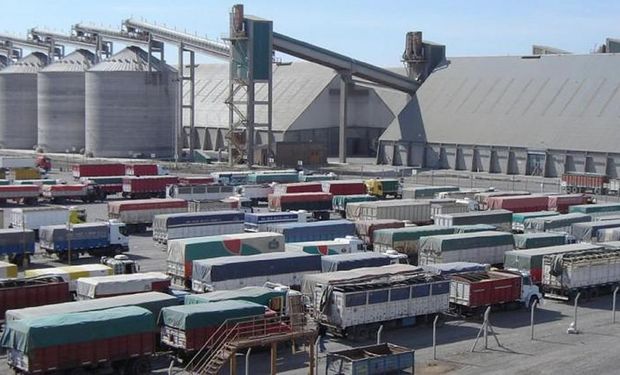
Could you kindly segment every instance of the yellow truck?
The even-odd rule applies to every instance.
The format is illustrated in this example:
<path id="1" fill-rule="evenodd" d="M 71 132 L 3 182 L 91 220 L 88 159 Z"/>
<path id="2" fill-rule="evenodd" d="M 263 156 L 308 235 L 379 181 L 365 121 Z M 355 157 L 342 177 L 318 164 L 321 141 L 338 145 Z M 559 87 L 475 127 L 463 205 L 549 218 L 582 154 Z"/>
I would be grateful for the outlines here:
<path id="1" fill-rule="evenodd" d="M 374 179 L 364 180 L 369 194 L 381 198 L 385 198 L 391 196 L 395 198 L 401 198 L 402 189 L 400 181 L 397 179 L 390 179 L 382 178 L 380 179 Z"/>

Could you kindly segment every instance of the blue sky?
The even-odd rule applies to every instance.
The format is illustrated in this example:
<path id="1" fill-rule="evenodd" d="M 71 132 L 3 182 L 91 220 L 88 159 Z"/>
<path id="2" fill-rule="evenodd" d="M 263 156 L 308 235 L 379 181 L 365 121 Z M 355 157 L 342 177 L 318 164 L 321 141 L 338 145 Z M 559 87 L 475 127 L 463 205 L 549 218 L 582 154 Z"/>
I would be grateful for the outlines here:
<path id="1" fill-rule="evenodd" d="M 550 45 L 577 53 L 588 53 L 608 37 L 620 37 L 620 24 L 617 17 L 620 12 L 620 2 L 607 0 L 588 1 L 568 0 L 535 1 L 531 0 L 462 1 L 372 0 L 347 1 L 343 0 L 285 1 L 245 1 L 246 13 L 274 20 L 275 31 L 375 64 L 385 66 L 399 66 L 406 31 L 423 30 L 425 39 L 446 44 L 448 56 L 499 55 L 517 55 L 530 53 L 532 43 Z M 228 12 L 234 2 L 207 0 L 198 1 L 180 0 L 151 0 L 147 1 L 113 0 L 82 2 L 64 0 L 50 1 L 21 0 L 17 1 L 4 1 L 0 18 L 0 31 L 21 34 L 33 26 L 68 32 L 72 23 L 83 22 L 118 27 L 123 19 L 133 16 L 213 38 L 223 36 L 228 26 Z M 174 49 L 167 49 L 167 62 L 176 62 Z M 199 62 L 214 61 L 200 56 Z"/>

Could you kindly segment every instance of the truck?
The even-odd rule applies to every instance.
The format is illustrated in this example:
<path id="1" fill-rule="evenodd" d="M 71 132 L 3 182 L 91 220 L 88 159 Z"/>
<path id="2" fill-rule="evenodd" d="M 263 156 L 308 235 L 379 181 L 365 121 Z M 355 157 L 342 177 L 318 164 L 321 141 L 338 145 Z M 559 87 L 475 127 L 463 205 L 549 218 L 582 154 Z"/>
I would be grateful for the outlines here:
<path id="1" fill-rule="evenodd" d="M 85 203 L 92 203 L 98 201 L 103 201 L 107 198 L 107 194 L 97 185 L 83 184 L 59 184 L 55 185 L 41 185 L 41 196 L 46 200 L 56 203 L 62 203 L 70 200 L 75 201 L 81 201 Z"/>
<path id="2" fill-rule="evenodd" d="M 95 371 L 121 372 L 126 374 L 147 375 L 151 373 L 150 357 L 156 350 L 156 338 L 157 328 L 153 314 L 144 308 L 129 306 L 102 310 L 53 315 L 22 320 L 8 321 L 0 343 L 7 350 L 8 366 L 17 373 L 26 374 L 49 373 L 61 371 L 74 374 L 81 373 L 91 373 Z"/>
<path id="3" fill-rule="evenodd" d="M 434 236 L 424 237 L 420 239 L 419 261 L 420 265 L 449 262 L 462 261 L 499 265 L 503 264 L 505 252 L 510 251 L 514 249 L 514 241 L 513 234 L 494 231 L 480 232 L 457 234 L 438 235 Z"/>
<path id="4" fill-rule="evenodd" d="M 602 246 L 587 244 L 570 244 L 566 245 L 521 250 L 507 251 L 504 255 L 504 268 L 507 269 L 527 272 L 531 277 L 535 284 L 540 284 L 542 280 L 543 257 L 546 255 L 560 254 L 574 252 L 579 252 L 593 250 L 602 248 Z"/>
<path id="5" fill-rule="evenodd" d="M 353 215 L 347 216 L 347 205 L 350 203 L 367 202 L 376 201 L 378 198 L 375 196 L 367 194 L 362 194 L 360 195 L 337 195 L 333 196 L 332 201 L 332 208 L 335 212 L 340 214 L 342 218 L 349 218 L 351 219 Z"/>
<path id="6" fill-rule="evenodd" d="M 0 280 L 0 320 L 5 320 L 5 313 L 10 310 L 39 306 L 70 301 L 71 299 L 68 283 L 57 277 L 49 276 L 48 277 L 28 278 L 22 279 L 12 278 Z"/>
<path id="7" fill-rule="evenodd" d="M 165 175 L 169 174 L 167 170 L 161 166 L 156 164 L 125 164 L 125 175 L 130 176 L 150 176 Z"/>
<path id="8" fill-rule="evenodd" d="M 226 210 L 228 211 L 221 211 L 167 214 L 157 215 L 154 217 L 152 230 L 153 234 L 153 240 L 159 243 L 165 244 L 169 241 L 175 239 L 218 235 L 225 234 L 242 233 L 244 230 L 244 224 L 245 214 L 240 211 Z"/>
<path id="9" fill-rule="evenodd" d="M 171 276 L 173 285 L 183 288 L 191 288 L 192 267 L 195 260 L 238 255 L 243 256 L 274 252 L 283 252 L 285 248 L 284 238 L 280 233 L 260 232 L 258 233 L 246 233 L 171 240 L 168 244 L 167 263 L 167 273 Z"/>
<path id="10" fill-rule="evenodd" d="M 215 172 L 211 174 L 215 179 L 217 183 L 226 185 L 235 186 L 243 185 L 248 184 L 248 177 L 251 172 L 249 171 L 226 171 L 222 172 Z"/>
<path id="11" fill-rule="evenodd" d="M 26 278 L 56 277 L 68 283 L 70 292 L 75 293 L 77 289 L 77 280 L 82 277 L 108 276 L 113 274 L 113 268 L 100 264 L 85 264 L 83 265 L 77 265 L 24 270 L 24 274 Z"/>
<path id="12" fill-rule="evenodd" d="M 322 189 L 324 192 L 332 194 L 333 196 L 340 195 L 363 195 L 368 194 L 366 185 L 363 180 L 331 180 L 327 181 L 322 181 Z"/>
<path id="13" fill-rule="evenodd" d="M 559 194 L 555 195 L 550 195 L 548 202 L 548 211 L 556 211 L 560 213 L 564 214 L 568 213 L 571 206 L 576 205 L 582 205 L 587 204 L 589 199 L 586 195 L 582 194 Z"/>
<path id="14" fill-rule="evenodd" d="M 148 272 L 146 273 L 141 273 L 114 275 L 91 277 L 82 277 L 77 280 L 76 297 L 79 300 L 91 299 L 146 292 L 167 292 L 170 285 L 170 279 L 166 274 L 158 272 Z"/>
<path id="15" fill-rule="evenodd" d="M 303 210 L 311 213 L 314 218 L 318 220 L 329 220 L 332 207 L 332 196 L 330 193 L 320 192 L 309 192 L 307 193 L 298 193 L 274 194 L 270 194 L 268 198 L 268 204 L 270 211 L 292 211 Z"/>
<path id="16" fill-rule="evenodd" d="M 106 163 L 104 164 L 76 164 L 72 166 L 72 174 L 74 179 L 78 180 L 83 177 L 93 177 L 116 176 L 125 176 L 125 168 L 124 164 L 118 163 Z"/>
<path id="17" fill-rule="evenodd" d="M 510 232 L 512 228 L 512 212 L 507 210 L 499 209 L 498 210 L 482 211 L 474 211 L 459 213 L 435 215 L 434 222 L 437 225 L 448 227 L 463 225 L 480 224 L 487 224 L 494 225 L 498 230 L 503 231 Z"/>
<path id="18" fill-rule="evenodd" d="M 289 243 L 285 244 L 285 251 L 292 251 L 305 252 L 310 254 L 329 255 L 345 254 L 363 252 L 364 250 L 363 242 L 357 238 L 352 236 L 350 236 L 343 238 L 339 238 L 329 241 L 320 241 L 298 242 Z"/>
<path id="19" fill-rule="evenodd" d="M 568 193 L 574 194 L 590 192 L 596 195 L 605 194 L 607 193 L 606 189 L 606 185 L 609 181 L 609 179 L 606 175 L 590 173 L 564 173 L 561 178 L 561 187 Z"/>
<path id="20" fill-rule="evenodd" d="M 9 228 L 22 229 L 29 229 L 34 231 L 35 235 L 35 240 L 38 240 L 39 234 L 39 229 L 43 226 L 64 224 L 66 225 L 70 220 L 70 211 L 64 207 L 35 207 L 31 208 L 17 208 L 11 209 L 10 216 L 10 221 Z"/>
<path id="21" fill-rule="evenodd" d="M 391 258 L 386 254 L 370 252 L 354 252 L 352 253 L 330 255 L 326 255 L 321 258 L 322 272 L 331 272 L 373 267 L 378 267 L 392 264 Z"/>
<path id="22" fill-rule="evenodd" d="M 610 220 L 608 221 L 601 221 L 591 222 L 575 223 L 571 225 L 571 233 L 577 242 L 596 242 L 598 239 L 598 234 L 601 229 L 620 228 L 620 220 Z"/>
<path id="23" fill-rule="evenodd" d="M 487 307 L 502 308 L 515 308 L 523 307 L 528 308 L 543 298 L 539 288 L 532 281 L 528 273 L 505 271 L 487 271 L 463 273 L 450 275 L 450 306 L 459 316 L 483 315 Z"/>
<path id="24" fill-rule="evenodd" d="M 293 223 L 273 224 L 266 227 L 269 231 L 283 234 L 287 243 L 294 242 L 304 242 L 311 241 L 332 240 L 355 235 L 355 227 L 352 222 L 345 220 L 330 220 L 324 221 L 301 223 Z"/>
<path id="25" fill-rule="evenodd" d="M 377 219 L 375 220 L 357 220 L 354 222 L 357 236 L 361 239 L 368 250 L 373 250 L 374 240 L 374 235 L 375 231 L 383 229 L 393 229 L 402 228 L 406 225 L 404 222 L 399 220 L 385 219 Z"/>
<path id="26" fill-rule="evenodd" d="M 403 188 L 402 191 L 402 199 L 431 199 L 436 198 L 438 194 L 445 192 L 452 192 L 461 190 L 456 186 L 417 186 L 419 187 Z"/>
<path id="27" fill-rule="evenodd" d="M 394 179 L 380 178 L 382 179 L 371 179 L 365 180 L 365 186 L 366 184 L 368 194 L 384 199 L 390 196 L 394 198 L 401 198 L 402 194 L 402 188 L 400 180 Z"/>
<path id="28" fill-rule="evenodd" d="M 596 203 L 598 204 L 574 205 L 569 207 L 569 213 L 581 213 L 589 215 L 593 217 L 593 218 L 601 216 L 612 215 L 616 215 L 620 214 L 620 203 Z"/>
<path id="29" fill-rule="evenodd" d="M 380 375 L 388 373 L 401 373 L 402 371 L 411 369 L 411 373 L 414 373 L 415 363 L 415 350 L 390 343 L 381 343 L 355 348 L 335 351 L 327 353 L 326 362 L 326 375 Z"/>
<path id="30" fill-rule="evenodd" d="M 220 200 L 235 195 L 234 187 L 225 185 L 204 184 L 202 185 L 194 184 L 196 185 L 185 185 L 175 184 L 166 186 L 166 198 L 175 198 L 184 199 L 188 201 L 197 200 L 197 201 L 214 200 Z"/>
<path id="31" fill-rule="evenodd" d="M 483 192 L 475 194 L 474 199 L 478 204 L 478 210 L 487 210 L 487 200 L 490 198 L 495 197 L 518 196 L 528 195 L 532 194 L 528 191 L 496 191 L 492 190 L 494 191 Z"/>
<path id="32" fill-rule="evenodd" d="M 574 243 L 574 238 L 564 233 L 556 232 L 542 232 L 538 233 L 514 234 L 515 248 L 519 250 L 565 245 L 565 244 Z"/>
<path id="33" fill-rule="evenodd" d="M 35 253 L 35 235 L 33 230 L 27 229 L 12 229 L 0 229 L 0 256 L 4 256 L 6 258 L 12 263 L 19 266 L 27 266 L 30 262 L 30 257 Z"/>
<path id="34" fill-rule="evenodd" d="M 108 218 L 118 220 L 126 224 L 127 233 L 138 233 L 146 231 L 147 227 L 151 225 L 155 216 L 161 214 L 178 213 L 187 212 L 187 201 L 180 199 L 145 199 L 143 200 L 132 200 L 108 202 Z"/>
<path id="35" fill-rule="evenodd" d="M 140 293 L 123 295 L 105 298 L 66 302 L 52 303 L 45 305 L 13 309 L 7 311 L 5 316 L 7 321 L 12 320 L 16 320 L 37 318 L 52 315 L 101 310 L 112 308 L 127 306 L 135 306 L 147 309 L 152 312 L 155 316 L 159 316 L 161 308 L 176 305 L 179 303 L 176 297 L 165 293 L 157 292 Z"/>
<path id="36" fill-rule="evenodd" d="M 188 201 L 188 212 L 195 212 L 220 211 L 223 210 L 239 210 L 247 213 L 253 211 L 252 207 L 251 200 L 241 196 L 233 196 L 219 200 L 196 200 Z"/>
<path id="37" fill-rule="evenodd" d="M 247 286 L 261 286 L 268 282 L 284 285 L 293 288 L 300 287 L 305 274 L 321 272 L 321 255 L 302 253 L 281 252 L 279 253 L 270 253 L 240 257 L 223 257 L 197 260 L 193 262 L 192 273 L 192 291 L 199 293 L 216 290 L 232 290 Z"/>
<path id="38" fill-rule="evenodd" d="M 431 203 L 431 218 L 433 221 L 436 215 L 441 215 L 457 213 L 462 213 L 474 210 L 471 204 L 474 201 L 465 200 L 443 199 L 437 199 Z"/>
<path id="39" fill-rule="evenodd" d="M 322 184 L 319 182 L 297 182 L 299 183 L 277 184 L 273 185 L 273 194 L 277 194 L 298 193 L 322 192 Z"/>
<path id="40" fill-rule="evenodd" d="M 564 300 L 573 300 L 579 292 L 586 298 L 592 298 L 605 293 L 611 293 L 620 281 L 620 250 L 596 249 L 577 252 L 547 255 L 543 256 L 542 289 L 546 297 Z"/>
<path id="41" fill-rule="evenodd" d="M 364 220 L 387 219 L 405 220 L 411 223 L 421 225 L 432 223 L 431 216 L 431 200 L 407 199 L 401 199 L 399 200 L 380 201 L 372 202 L 350 203 L 347 206 L 347 218 L 351 220 Z"/>
<path id="42" fill-rule="evenodd" d="M 102 177 L 82 177 L 78 180 L 81 184 L 98 186 L 99 190 L 106 194 L 106 196 L 113 195 L 117 194 L 122 192 L 123 182 L 124 176 L 104 176 Z"/>
<path id="43" fill-rule="evenodd" d="M 508 210 L 514 213 L 540 211 L 548 209 L 549 203 L 549 197 L 545 195 L 525 195 L 523 196 L 511 196 L 489 197 L 486 202 L 487 208 L 489 210 L 495 210 L 499 209 Z"/>
<path id="44" fill-rule="evenodd" d="M 136 199 L 153 198 L 166 198 L 166 187 L 169 185 L 174 185 L 178 184 L 178 177 L 174 176 L 127 176 L 123 178 L 123 190 L 122 194 L 124 198 Z"/>
<path id="45" fill-rule="evenodd" d="M 361 268 L 353 270 L 311 274 L 304 277 L 302 292 L 309 298 L 315 320 L 333 334 L 353 340 L 360 338 L 366 338 L 378 330 L 381 325 L 385 327 L 403 327 L 415 325 L 416 320 L 432 321 L 436 315 L 441 316 L 448 311 L 450 286 L 449 279 L 413 266 L 399 264 L 379 267 Z"/>
<path id="46" fill-rule="evenodd" d="M 299 182 L 299 176 L 298 172 L 294 171 L 266 171 L 262 172 L 256 172 L 250 173 L 247 177 L 247 184 L 259 184 L 282 183 L 292 183 Z"/>
<path id="47" fill-rule="evenodd" d="M 391 250 L 395 250 L 408 256 L 410 264 L 417 265 L 419 255 L 420 239 L 429 236 L 445 234 L 454 234 L 454 228 L 432 225 L 418 227 L 414 226 L 399 228 L 381 229 L 374 232 L 373 245 L 374 243 L 373 251 L 380 252 L 385 252 Z"/>
<path id="48" fill-rule="evenodd" d="M 38 199 L 40 194 L 40 187 L 37 185 L 0 185 L 0 202 L 5 204 L 8 200 L 18 204 L 22 203 L 26 205 L 34 205 L 38 203 Z"/>
<path id="49" fill-rule="evenodd" d="M 268 184 L 257 184 L 253 185 L 243 185 L 236 187 L 236 193 L 242 196 L 251 200 L 252 205 L 256 205 L 260 202 L 267 202 L 269 194 L 273 194 L 273 187 Z"/>
<path id="50" fill-rule="evenodd" d="M 244 230 L 247 232 L 260 232 L 267 231 L 267 229 L 270 225 L 280 223 L 301 223 L 307 221 L 307 213 L 304 211 L 290 211 L 288 212 L 270 212 L 246 213 L 244 219 Z"/>
<path id="51" fill-rule="evenodd" d="M 70 260 L 75 261 L 82 255 L 88 254 L 89 256 L 116 255 L 129 251 L 129 239 L 126 234 L 124 223 L 114 220 L 110 220 L 105 222 L 99 222 L 76 224 L 68 228 L 66 224 L 46 226 L 41 227 L 39 231 L 39 247 L 49 255 L 56 255 L 62 262 Z"/>
<path id="52" fill-rule="evenodd" d="M 523 233 L 525 230 L 525 226 L 524 224 L 526 220 L 534 218 L 540 218 L 552 216 L 556 216 L 560 213 L 553 211 L 542 210 L 544 211 L 527 212 L 523 213 L 513 213 L 512 218 L 512 229 L 513 233 Z"/>
<path id="53" fill-rule="evenodd" d="M 523 224 L 525 232 L 562 232 L 570 234 L 572 231 L 572 225 L 576 223 L 583 223 L 592 221 L 592 217 L 590 215 L 579 213 L 568 213 L 570 214 L 565 214 L 542 217 L 538 217 L 528 218 L 524 220 Z"/>

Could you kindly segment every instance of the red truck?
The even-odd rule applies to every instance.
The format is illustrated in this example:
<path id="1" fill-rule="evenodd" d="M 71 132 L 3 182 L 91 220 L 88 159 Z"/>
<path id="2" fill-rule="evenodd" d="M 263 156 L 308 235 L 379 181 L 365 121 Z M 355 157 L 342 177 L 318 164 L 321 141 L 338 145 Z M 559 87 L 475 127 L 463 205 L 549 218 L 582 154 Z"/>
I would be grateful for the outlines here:
<path id="1" fill-rule="evenodd" d="M 268 194 L 268 206 L 271 211 L 279 211 L 304 210 L 312 213 L 314 218 L 318 220 L 329 220 L 332 207 L 332 194 L 323 192 L 310 192 L 306 193 Z"/>
<path id="2" fill-rule="evenodd" d="M 123 178 L 123 190 L 122 195 L 126 198 L 136 199 L 147 198 L 165 198 L 166 194 L 166 186 L 178 184 L 178 177 L 174 176 L 143 176 L 139 177 L 135 176 L 127 176 Z"/>
<path id="3" fill-rule="evenodd" d="M 108 202 L 108 215 L 109 219 L 116 219 L 126 224 L 128 233 L 138 233 L 143 232 L 152 224 L 154 216 L 161 214 L 182 213 L 188 211 L 188 202 L 182 199 L 145 199 L 143 200 L 133 200 Z"/>
<path id="4" fill-rule="evenodd" d="M 133 306 L 120 307 L 91 311 L 60 314 L 21 320 L 8 320 L 3 336 L 3 343 L 8 352 L 8 364 L 17 374 L 56 374 L 117 373 L 137 375 L 146 375 L 151 373 L 150 356 L 155 353 L 157 329 L 154 314 L 144 308 Z"/>
<path id="5" fill-rule="evenodd" d="M 278 184 L 273 187 L 274 194 L 298 193 L 315 192 L 322 192 L 322 184 L 313 182 L 302 182 L 300 183 Z"/>
<path id="6" fill-rule="evenodd" d="M 548 205 L 548 211 L 556 211 L 560 213 L 564 214 L 568 213 L 570 206 L 575 205 L 580 205 L 588 203 L 588 197 L 582 194 L 563 194 L 559 195 L 553 195 L 549 196 Z"/>
<path id="7" fill-rule="evenodd" d="M 0 185 L 0 202 L 4 203 L 9 200 L 15 203 L 23 203 L 29 205 L 36 204 L 38 200 L 40 193 L 40 187 L 37 185 Z"/>
<path id="8" fill-rule="evenodd" d="M 605 175 L 589 173 L 568 173 L 562 175 L 561 184 L 567 193 L 577 194 L 578 193 L 584 193 L 588 192 L 596 195 L 608 193 L 606 188 L 609 178 Z"/>
<path id="9" fill-rule="evenodd" d="M 490 197 L 486 200 L 487 209 L 490 210 L 503 209 L 511 211 L 514 213 L 528 212 L 543 211 L 548 209 L 549 203 L 549 197 L 541 195 L 525 195 L 523 196 L 512 196 Z"/>
<path id="10" fill-rule="evenodd" d="M 60 184 L 56 185 L 41 185 L 41 194 L 43 198 L 53 202 L 60 203 L 66 201 L 81 201 L 85 203 L 91 203 L 97 201 L 103 201 L 107 198 L 107 194 L 98 185 L 86 184 Z"/>
<path id="11" fill-rule="evenodd" d="M 8 279 L 0 281 L 0 316 L 4 321 L 5 311 L 10 310 L 66 302 L 71 301 L 72 297 L 69 288 L 69 284 L 59 277 L 41 277 L 30 279 Z"/>
<path id="12" fill-rule="evenodd" d="M 72 168 L 73 176 L 75 179 L 79 179 L 82 177 L 92 177 L 115 176 L 120 176 L 125 175 L 125 165 L 120 163 L 114 163 L 112 164 L 75 164 Z"/>
<path id="13" fill-rule="evenodd" d="M 164 173 L 160 173 L 160 167 L 156 164 L 125 164 L 125 175 L 130 176 L 156 176 Z"/>
<path id="14" fill-rule="evenodd" d="M 373 241 L 374 231 L 382 229 L 403 228 L 405 225 L 404 221 L 399 220 L 387 219 L 376 219 L 372 220 L 355 220 L 356 234 L 362 239 L 369 250 L 373 250 Z"/>
<path id="15" fill-rule="evenodd" d="M 457 314 L 466 316 L 482 314 L 490 306 L 514 307 L 529 306 L 542 298 L 542 294 L 537 286 L 533 284 L 529 275 L 518 272 L 504 271 L 484 271 L 480 272 L 469 272 L 450 275 L 450 306 Z"/>
<path id="16" fill-rule="evenodd" d="M 330 194 L 334 195 L 360 195 L 367 194 L 367 187 L 364 181 L 360 180 L 334 180 L 330 181 L 326 181 L 322 182 L 322 188 L 324 192 L 332 193 Z"/>
<path id="17" fill-rule="evenodd" d="M 205 185 L 217 183 L 214 177 L 212 176 L 188 176 L 186 177 L 179 177 L 179 184 L 182 185 Z"/>

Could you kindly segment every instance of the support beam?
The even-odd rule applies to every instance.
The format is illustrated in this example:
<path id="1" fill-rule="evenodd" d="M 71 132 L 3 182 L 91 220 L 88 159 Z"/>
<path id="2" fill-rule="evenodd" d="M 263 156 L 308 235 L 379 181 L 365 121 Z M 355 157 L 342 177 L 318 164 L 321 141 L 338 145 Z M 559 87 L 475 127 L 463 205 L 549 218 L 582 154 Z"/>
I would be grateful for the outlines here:
<path id="1" fill-rule="evenodd" d="M 315 375 L 315 368 L 316 364 L 315 353 L 315 347 L 314 343 L 314 339 L 310 341 L 309 348 L 309 369 L 308 374 L 311 375 Z"/>
<path id="2" fill-rule="evenodd" d="M 229 359 L 230 375 L 237 375 L 237 359 L 236 352 L 232 352 Z"/>
<path id="3" fill-rule="evenodd" d="M 348 100 L 351 78 L 350 74 L 347 72 L 340 73 L 340 90 L 339 123 L 339 163 L 346 163 L 347 157 L 347 133 L 348 111 Z"/>
<path id="4" fill-rule="evenodd" d="M 270 367 L 270 371 L 271 375 L 277 375 L 277 343 L 275 342 L 271 344 L 271 354 Z"/>

